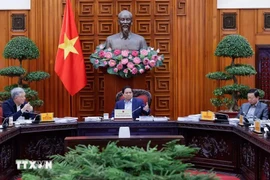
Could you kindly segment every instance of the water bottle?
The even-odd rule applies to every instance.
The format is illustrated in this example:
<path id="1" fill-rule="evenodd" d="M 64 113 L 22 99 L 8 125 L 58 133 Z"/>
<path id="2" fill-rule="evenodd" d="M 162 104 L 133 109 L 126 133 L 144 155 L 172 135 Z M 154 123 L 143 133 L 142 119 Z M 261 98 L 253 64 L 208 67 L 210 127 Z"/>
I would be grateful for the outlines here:
<path id="1" fill-rule="evenodd" d="M 9 117 L 9 125 L 10 127 L 13 126 L 13 117 L 11 117 L 13 116 Z"/>

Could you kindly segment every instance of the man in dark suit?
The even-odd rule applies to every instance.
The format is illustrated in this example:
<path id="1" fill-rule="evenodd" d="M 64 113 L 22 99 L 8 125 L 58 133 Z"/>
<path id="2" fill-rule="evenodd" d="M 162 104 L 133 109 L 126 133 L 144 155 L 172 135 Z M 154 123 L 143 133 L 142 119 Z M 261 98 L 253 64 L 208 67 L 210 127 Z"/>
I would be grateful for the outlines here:
<path id="1" fill-rule="evenodd" d="M 267 104 L 263 103 L 259 101 L 259 91 L 256 89 L 250 89 L 248 92 L 247 99 L 248 97 L 248 103 L 244 103 L 241 107 L 237 117 L 239 118 L 240 115 L 242 115 L 246 117 L 248 119 L 256 119 L 267 120 L 268 118 L 268 109 Z"/>
<path id="2" fill-rule="evenodd" d="M 131 87 L 127 86 L 123 88 L 122 91 L 124 99 L 116 102 L 114 110 L 115 109 L 131 109 L 132 111 L 132 115 L 133 119 L 139 118 L 139 116 L 144 115 L 149 115 L 150 113 L 150 109 L 147 101 L 146 105 L 141 99 L 133 97 L 133 91 Z M 113 109 L 111 117 L 114 117 L 114 111 Z"/>
<path id="3" fill-rule="evenodd" d="M 25 117 L 25 119 L 34 118 L 34 114 L 29 113 L 34 110 L 33 109 L 33 108 L 29 103 L 25 102 L 25 92 L 22 88 L 18 87 L 11 90 L 11 98 L 3 102 L 2 106 L 3 110 L 3 114 L 4 118 L 12 116 L 14 121 L 15 121 L 21 116 Z"/>

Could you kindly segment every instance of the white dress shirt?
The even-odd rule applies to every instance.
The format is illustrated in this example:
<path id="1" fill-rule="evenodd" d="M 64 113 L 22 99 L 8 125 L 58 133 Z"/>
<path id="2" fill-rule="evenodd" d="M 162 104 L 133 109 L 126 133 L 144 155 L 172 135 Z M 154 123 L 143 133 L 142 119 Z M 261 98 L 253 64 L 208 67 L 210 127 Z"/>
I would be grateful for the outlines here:
<path id="1" fill-rule="evenodd" d="M 129 101 L 124 100 L 125 105 L 125 109 L 129 109 L 132 110 L 132 99 Z"/>

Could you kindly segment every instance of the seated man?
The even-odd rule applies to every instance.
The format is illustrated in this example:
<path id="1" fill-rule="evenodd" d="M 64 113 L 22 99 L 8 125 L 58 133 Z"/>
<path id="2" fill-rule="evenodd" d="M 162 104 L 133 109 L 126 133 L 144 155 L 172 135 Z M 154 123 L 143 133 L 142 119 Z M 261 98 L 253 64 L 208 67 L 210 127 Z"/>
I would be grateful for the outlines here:
<path id="1" fill-rule="evenodd" d="M 133 97 L 133 91 L 131 87 L 127 86 L 123 88 L 122 91 L 124 99 L 116 102 L 114 110 L 115 109 L 132 109 L 132 115 L 133 119 L 139 118 L 139 116 L 144 115 L 148 115 L 150 114 L 150 110 L 148 104 L 149 103 L 144 104 L 143 100 L 142 100 L 138 98 Z M 114 117 L 114 111 L 113 109 L 111 117 Z"/>
<path id="2" fill-rule="evenodd" d="M 28 112 L 34 111 L 33 110 L 33 108 L 29 103 L 25 102 L 25 92 L 22 88 L 18 87 L 11 90 L 11 98 L 3 102 L 2 106 L 3 110 L 3 114 L 4 118 L 13 116 L 13 120 L 15 121 L 21 116 L 25 117 L 25 119 L 33 118 L 34 116 L 34 114 Z"/>
<path id="3" fill-rule="evenodd" d="M 259 91 L 256 89 L 250 89 L 248 92 L 247 99 L 248 97 L 248 103 L 244 103 L 241 107 L 239 112 L 237 116 L 239 118 L 240 115 L 242 115 L 246 117 L 248 119 L 258 119 L 256 118 L 263 120 L 267 120 L 268 118 L 268 109 L 267 104 L 260 102 L 259 101 Z"/>

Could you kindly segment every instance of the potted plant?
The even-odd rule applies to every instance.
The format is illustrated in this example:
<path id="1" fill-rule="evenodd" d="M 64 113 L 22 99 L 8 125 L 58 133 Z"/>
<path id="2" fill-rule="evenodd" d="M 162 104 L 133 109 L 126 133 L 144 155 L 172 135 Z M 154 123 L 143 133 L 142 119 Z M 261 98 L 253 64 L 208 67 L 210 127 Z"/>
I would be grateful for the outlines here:
<path id="1" fill-rule="evenodd" d="M 2 101 L 6 100 L 11 97 L 10 96 L 10 92 L 13 88 L 18 87 L 23 87 L 26 93 L 26 97 L 33 107 L 34 106 L 39 106 L 43 105 L 43 101 L 38 98 L 38 92 L 34 90 L 33 90 L 29 87 L 29 83 L 34 81 L 38 81 L 49 78 L 51 76 L 47 73 L 42 71 L 31 72 L 27 72 L 22 66 L 22 62 L 25 60 L 30 60 L 37 59 L 39 56 L 39 51 L 35 43 L 30 39 L 26 37 L 20 36 L 19 36 L 10 40 L 7 44 L 4 49 L 4 53 L 3 54 L 4 58 L 11 60 L 18 60 L 19 62 L 19 66 L 11 66 L 1 69 L 0 70 L 0 76 L 5 76 L 13 78 L 14 77 L 18 77 L 18 81 L 17 84 L 14 84 L 4 87 L 5 92 L 0 92 L 0 100 Z"/>
<path id="2" fill-rule="evenodd" d="M 247 85 L 239 84 L 237 76 L 249 76 L 254 75 L 257 73 L 254 67 L 250 65 L 246 64 L 236 64 L 235 61 L 238 58 L 245 58 L 252 57 L 254 53 L 251 46 L 246 38 L 240 35 L 234 34 L 236 35 L 229 35 L 223 38 L 218 45 L 215 51 L 215 55 L 218 57 L 224 57 L 224 60 L 230 58 L 231 64 L 225 67 L 224 71 L 213 72 L 206 75 L 206 77 L 210 79 L 217 80 L 231 81 L 232 83 L 231 85 L 227 85 L 220 87 L 216 88 L 213 93 L 218 98 L 211 98 L 211 102 L 214 106 L 219 107 L 224 105 L 231 111 L 239 111 L 238 102 L 239 99 L 246 99 L 248 90 L 251 88 Z M 261 90 L 259 90 L 260 94 L 260 98 L 264 96 L 264 92 Z"/>
<path id="3" fill-rule="evenodd" d="M 177 140 L 175 140 L 166 144 L 163 149 L 157 151 L 157 147 L 150 147 L 150 142 L 145 149 L 134 147 L 120 147 L 114 142 L 109 143 L 104 149 L 100 150 L 100 148 L 96 146 L 91 146 L 79 145 L 74 149 L 70 149 L 70 151 L 63 156 L 59 155 L 53 155 L 52 169 L 47 169 L 43 168 L 41 169 L 27 170 L 22 172 L 22 179 L 34 180 L 43 179 L 55 179 L 53 180 L 62 179 L 68 180 L 75 179 L 88 180 L 92 179 L 105 180 L 139 180 L 143 179 L 148 180 L 185 180 L 200 179 L 211 180 L 216 179 L 215 174 L 212 173 L 208 174 L 203 174 L 193 175 L 190 173 L 186 172 L 187 168 L 191 167 L 191 164 L 182 162 L 182 160 L 194 156 L 198 149 L 192 148 L 177 144 Z"/>

